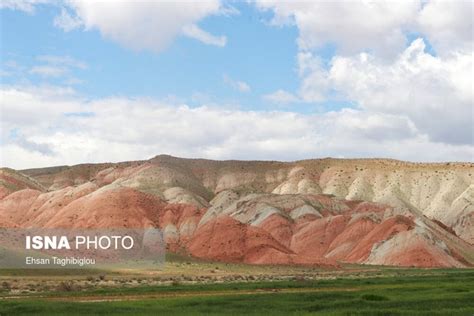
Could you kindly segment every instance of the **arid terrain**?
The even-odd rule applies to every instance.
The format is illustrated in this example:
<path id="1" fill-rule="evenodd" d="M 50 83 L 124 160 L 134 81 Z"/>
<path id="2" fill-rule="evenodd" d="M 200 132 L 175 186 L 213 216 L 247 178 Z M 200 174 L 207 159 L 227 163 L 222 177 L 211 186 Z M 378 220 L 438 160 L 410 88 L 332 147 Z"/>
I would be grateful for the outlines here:
<path id="1" fill-rule="evenodd" d="M 68 166 L 22 170 L 2 169 L 0 173 L 0 227 L 160 227 L 164 232 L 169 252 L 211 261 L 267 265 L 292 265 L 334 267 L 349 263 L 417 267 L 472 267 L 474 263 L 474 163 L 458 163 L 426 164 L 377 159 L 321 159 L 292 162 L 256 161 L 215 161 L 199 159 L 185 159 L 162 155 L 146 161 Z"/>

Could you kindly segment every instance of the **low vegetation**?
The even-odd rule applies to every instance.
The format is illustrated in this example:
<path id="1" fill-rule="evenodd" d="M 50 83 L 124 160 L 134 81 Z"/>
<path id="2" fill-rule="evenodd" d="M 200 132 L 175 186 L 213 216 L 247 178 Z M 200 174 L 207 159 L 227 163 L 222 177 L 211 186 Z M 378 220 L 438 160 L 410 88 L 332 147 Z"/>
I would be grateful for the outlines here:
<path id="1" fill-rule="evenodd" d="M 309 314 L 332 315 L 474 315 L 474 270 L 442 270 L 434 273 L 418 270 L 405 270 L 397 276 L 382 276 L 362 279 L 354 278 L 340 278 L 321 280 L 306 280 L 302 279 L 286 281 L 207 284 L 174 284 L 170 286 L 139 286 L 131 288 L 94 288 L 79 291 L 73 288 L 69 291 L 56 290 L 37 296 L 33 294 L 18 295 L 13 299 L 8 299 L 10 295 L 4 295 L 0 303 L 0 315 L 81 315 L 89 313 L 94 315 L 117 314 L 140 315 L 260 315 L 264 314 L 279 315 L 304 315 Z"/>

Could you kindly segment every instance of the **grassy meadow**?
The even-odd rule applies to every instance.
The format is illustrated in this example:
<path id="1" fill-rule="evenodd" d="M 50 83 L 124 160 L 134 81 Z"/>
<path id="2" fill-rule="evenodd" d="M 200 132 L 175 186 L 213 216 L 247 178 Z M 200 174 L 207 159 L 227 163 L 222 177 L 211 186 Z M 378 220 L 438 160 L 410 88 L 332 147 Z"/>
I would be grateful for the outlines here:
<path id="1" fill-rule="evenodd" d="M 105 287 L 76 290 L 72 289 L 54 290 L 39 294 L 26 293 L 21 295 L 3 294 L 0 303 L 0 315 L 191 315 L 353 315 L 474 315 L 474 270 L 442 270 L 404 269 L 395 274 L 383 272 L 376 277 L 339 277 L 331 279 L 312 280 L 296 279 L 285 281 L 263 281 L 228 283 L 188 284 L 174 283 L 170 285 L 139 285 L 135 287 Z"/>

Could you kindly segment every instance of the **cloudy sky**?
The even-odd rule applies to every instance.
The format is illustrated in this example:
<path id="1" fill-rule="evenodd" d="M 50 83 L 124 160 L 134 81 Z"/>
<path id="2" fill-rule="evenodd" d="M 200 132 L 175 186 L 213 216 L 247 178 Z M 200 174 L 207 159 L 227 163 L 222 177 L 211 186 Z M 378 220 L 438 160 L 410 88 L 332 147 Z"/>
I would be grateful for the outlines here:
<path id="1" fill-rule="evenodd" d="M 381 1 L 295 2 L 268 1 L 224 2 L 93 1 L 1 0 L 0 166 L 23 168 L 80 163 L 145 159 L 163 153 L 179 156 L 230 159 L 292 160 L 325 157 L 380 157 L 416 161 L 474 161 L 473 50 L 473 5 L 471 1 L 415 1 L 385 2 Z"/>

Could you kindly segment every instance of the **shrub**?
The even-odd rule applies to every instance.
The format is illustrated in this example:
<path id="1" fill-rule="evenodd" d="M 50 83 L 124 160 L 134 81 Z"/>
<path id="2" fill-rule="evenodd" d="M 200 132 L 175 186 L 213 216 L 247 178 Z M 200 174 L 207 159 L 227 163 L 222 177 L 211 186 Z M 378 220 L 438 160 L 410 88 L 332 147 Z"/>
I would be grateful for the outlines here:
<path id="1" fill-rule="evenodd" d="M 388 300 L 388 298 L 384 296 L 377 295 L 371 294 L 366 294 L 361 296 L 362 298 L 363 299 L 367 301 L 384 301 Z"/>
<path id="2" fill-rule="evenodd" d="M 74 286 L 73 282 L 68 281 L 68 282 L 63 281 L 58 284 L 57 289 L 58 291 L 62 291 L 69 292 L 74 290 Z"/>
<path id="3" fill-rule="evenodd" d="M 2 289 L 6 290 L 10 290 L 11 288 L 11 286 L 9 282 L 5 281 L 0 285 L 2 285 Z"/>

